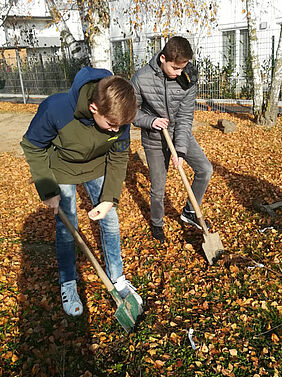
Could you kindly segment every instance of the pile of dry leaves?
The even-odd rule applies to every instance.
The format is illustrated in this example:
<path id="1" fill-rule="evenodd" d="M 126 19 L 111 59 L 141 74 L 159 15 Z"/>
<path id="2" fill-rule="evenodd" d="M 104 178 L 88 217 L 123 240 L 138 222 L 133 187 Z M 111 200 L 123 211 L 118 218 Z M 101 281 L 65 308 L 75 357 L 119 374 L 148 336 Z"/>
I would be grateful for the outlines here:
<path id="1" fill-rule="evenodd" d="M 114 318 L 115 306 L 85 257 L 78 252 L 79 289 L 85 308 L 83 316 L 78 319 L 66 318 L 61 307 L 54 244 L 54 220 L 51 212 L 42 205 L 33 186 L 29 181 L 30 173 L 25 160 L 6 153 L 1 155 L 0 196 L 1 215 L 0 232 L 0 307 L 1 313 L 0 376 L 85 376 L 143 376 L 279 376 L 279 336 L 281 308 L 280 261 L 279 247 L 281 239 L 279 224 L 279 212 L 273 217 L 257 210 L 253 204 L 255 200 L 270 204 L 281 200 L 281 117 L 276 127 L 269 131 L 254 126 L 250 114 L 217 114 L 210 112 L 196 112 L 195 116 L 201 125 L 195 131 L 196 137 L 214 167 L 214 172 L 202 205 L 203 214 L 212 222 L 212 231 L 218 231 L 225 248 L 225 253 L 215 266 L 208 266 L 201 248 L 202 233 L 180 223 L 179 216 L 186 199 L 186 193 L 177 170 L 170 168 L 166 186 L 164 230 L 168 242 L 161 246 L 151 238 L 150 229 L 149 195 L 150 187 L 148 169 L 139 158 L 140 141 L 133 141 L 127 175 L 118 211 L 119 215 L 123 258 L 126 275 L 136 286 L 146 302 L 145 313 L 135 332 L 127 335 Z M 80 230 L 95 255 L 103 265 L 97 224 L 89 221 L 87 214 L 90 204 L 83 189 L 79 186 L 77 194 Z M 236 132 L 225 135 L 215 127 L 220 117 L 236 121 Z M 185 170 L 190 181 L 193 173 L 186 165 Z"/>

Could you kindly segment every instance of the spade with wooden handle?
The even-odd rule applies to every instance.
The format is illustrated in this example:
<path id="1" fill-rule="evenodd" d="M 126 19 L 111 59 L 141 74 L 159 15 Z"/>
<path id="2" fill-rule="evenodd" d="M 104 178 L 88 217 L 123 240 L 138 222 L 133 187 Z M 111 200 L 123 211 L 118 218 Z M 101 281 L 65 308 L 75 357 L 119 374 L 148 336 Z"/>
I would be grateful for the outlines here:
<path id="1" fill-rule="evenodd" d="M 189 183 L 183 168 L 178 163 L 178 169 L 185 187 L 188 193 L 189 198 L 192 205 L 195 211 L 198 220 L 203 230 L 204 242 L 202 243 L 202 247 L 205 253 L 207 259 L 210 265 L 213 265 L 223 252 L 224 250 L 220 237 L 218 233 L 209 233 L 209 232 L 204 219 L 201 213 L 200 208 L 197 202 L 191 187 Z M 168 146 L 171 152 L 172 156 L 178 158 L 177 153 L 167 130 L 168 129 L 163 129 L 163 134 L 166 140 Z"/>
<path id="2" fill-rule="evenodd" d="M 58 213 L 62 221 L 66 227 L 72 235 L 82 251 L 86 256 L 94 268 L 95 268 L 98 275 L 113 298 L 117 305 L 117 309 L 115 313 L 115 317 L 124 329 L 128 332 L 134 329 L 138 316 L 142 314 L 143 310 L 137 301 L 133 293 L 128 294 L 123 300 L 120 295 L 90 250 L 76 229 L 72 224 L 62 209 L 59 206 Z"/>

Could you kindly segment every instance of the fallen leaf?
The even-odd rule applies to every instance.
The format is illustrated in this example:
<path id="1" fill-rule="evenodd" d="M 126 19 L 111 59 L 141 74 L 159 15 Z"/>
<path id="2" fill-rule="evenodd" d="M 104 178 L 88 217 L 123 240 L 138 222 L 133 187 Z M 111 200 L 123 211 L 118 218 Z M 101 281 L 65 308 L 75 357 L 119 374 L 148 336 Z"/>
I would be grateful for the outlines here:
<path id="1" fill-rule="evenodd" d="M 237 354 L 238 354 L 236 349 L 230 349 L 229 352 L 231 356 L 237 356 Z"/>

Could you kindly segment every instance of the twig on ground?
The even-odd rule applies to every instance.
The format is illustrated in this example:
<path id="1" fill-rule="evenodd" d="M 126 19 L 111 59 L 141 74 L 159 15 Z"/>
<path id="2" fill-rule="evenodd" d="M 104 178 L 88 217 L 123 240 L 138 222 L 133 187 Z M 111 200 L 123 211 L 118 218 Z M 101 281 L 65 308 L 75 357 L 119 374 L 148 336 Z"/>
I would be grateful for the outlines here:
<path id="1" fill-rule="evenodd" d="M 269 330 L 256 335 L 255 334 L 253 338 L 260 337 L 258 336 L 264 335 L 277 329 L 282 326 L 282 324 L 276 326 L 275 327 Z"/>

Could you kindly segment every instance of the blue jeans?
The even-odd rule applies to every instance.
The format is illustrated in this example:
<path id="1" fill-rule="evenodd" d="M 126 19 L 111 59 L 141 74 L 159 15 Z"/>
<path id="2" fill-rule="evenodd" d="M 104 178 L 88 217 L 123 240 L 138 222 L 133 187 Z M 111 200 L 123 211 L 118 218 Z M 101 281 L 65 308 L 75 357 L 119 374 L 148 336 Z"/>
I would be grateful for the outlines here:
<path id="1" fill-rule="evenodd" d="M 163 227 L 164 205 L 164 201 L 166 178 L 171 154 L 168 148 L 158 149 L 150 149 L 144 148 L 150 173 L 151 187 L 150 195 L 151 205 L 151 222 L 153 226 Z M 191 186 L 198 204 L 200 205 L 211 177 L 213 170 L 212 166 L 194 137 L 192 136 L 189 146 L 188 152 L 184 158 L 187 163 L 194 170 L 194 179 Z M 193 208 L 189 198 L 187 198 L 186 207 L 189 210 L 193 210 Z"/>
<path id="2" fill-rule="evenodd" d="M 119 225 L 118 216 L 115 207 L 112 207 L 104 219 L 99 220 L 101 241 L 106 268 L 106 272 L 108 276 L 113 283 L 123 274 L 123 266 L 121 257 L 120 240 Z M 59 284 L 69 281 L 78 279 L 76 268 L 75 245 L 73 237 L 66 228 L 57 214 L 56 219 L 56 250 L 59 272 Z M 78 228 L 76 200 L 76 185 L 68 184 L 60 184 L 60 206 L 76 229 Z M 84 183 L 84 185 L 94 207 L 98 204 L 100 195 L 105 177 L 101 177 Z"/>

